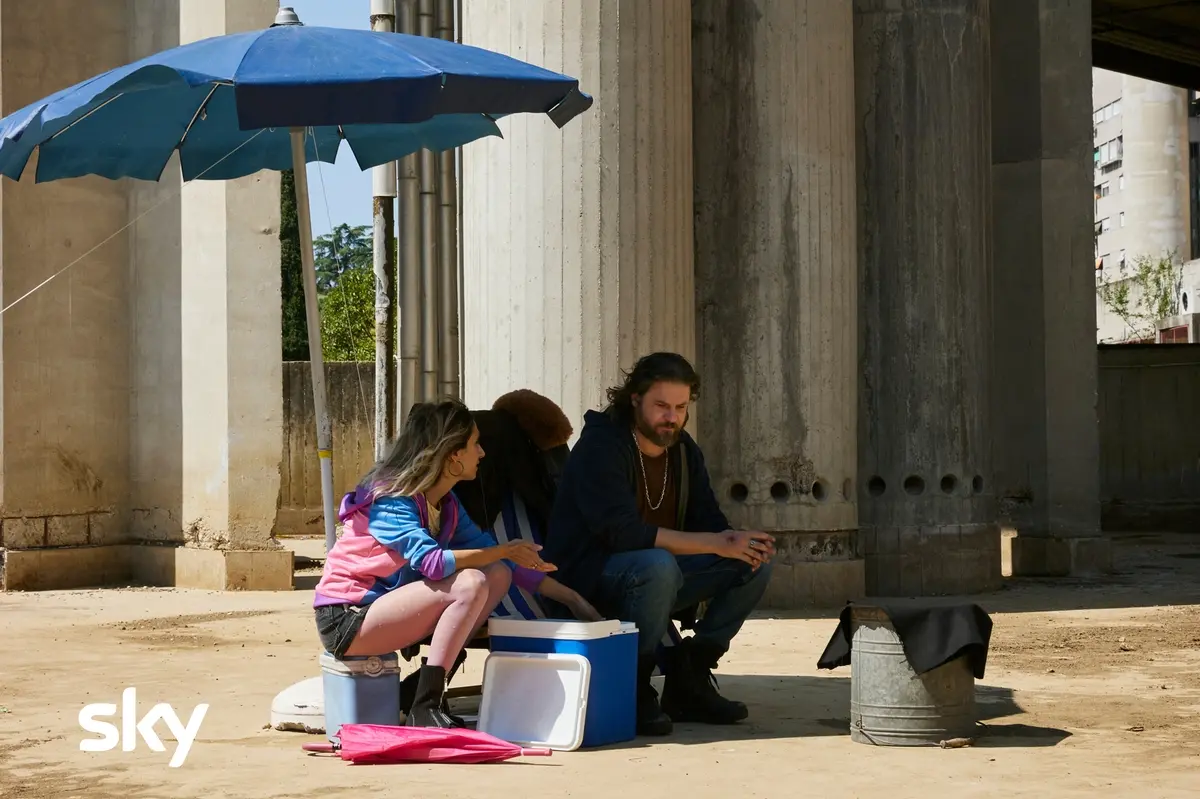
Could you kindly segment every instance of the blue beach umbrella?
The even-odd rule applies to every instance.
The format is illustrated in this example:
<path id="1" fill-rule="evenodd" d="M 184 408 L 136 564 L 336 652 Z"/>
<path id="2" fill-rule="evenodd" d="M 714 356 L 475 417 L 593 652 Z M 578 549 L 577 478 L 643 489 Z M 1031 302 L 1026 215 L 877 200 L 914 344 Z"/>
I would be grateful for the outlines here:
<path id="1" fill-rule="evenodd" d="M 228 180 L 264 170 L 294 169 L 321 471 L 327 547 L 335 541 L 331 431 L 327 411 L 307 185 L 307 163 L 316 160 L 333 163 L 344 139 L 361 170 L 397 160 L 420 149 L 447 150 L 487 136 L 501 136 L 496 119 L 518 113 L 546 114 L 560 128 L 592 105 L 592 98 L 580 91 L 577 80 L 491 51 L 432 38 L 393 33 L 301 26 L 291 8 L 281 8 L 275 25 L 266 29 L 210 38 L 167 50 L 71 86 L 0 119 L 0 174 L 18 181 L 35 149 L 37 153 L 37 183 L 90 175 L 158 181 L 177 150 L 183 180 Z"/>

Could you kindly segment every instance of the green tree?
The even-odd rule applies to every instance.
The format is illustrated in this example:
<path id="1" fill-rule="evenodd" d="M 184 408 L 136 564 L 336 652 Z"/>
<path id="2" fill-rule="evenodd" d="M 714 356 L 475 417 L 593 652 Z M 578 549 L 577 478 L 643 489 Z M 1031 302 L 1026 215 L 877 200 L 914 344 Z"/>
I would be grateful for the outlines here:
<path id="1" fill-rule="evenodd" d="M 1162 257 L 1137 256 L 1131 265 L 1120 264 L 1116 278 L 1105 281 L 1102 274 L 1097 287 L 1097 294 L 1106 307 L 1125 323 L 1133 339 L 1146 339 L 1155 337 L 1159 320 L 1179 314 L 1182 282 L 1182 265 L 1173 251 Z"/>
<path id="2" fill-rule="evenodd" d="M 287 361 L 304 361 L 310 359 L 309 350 L 300 246 L 300 238 L 294 189 L 294 176 L 291 170 L 282 172 L 280 205 L 281 217 L 279 236 L 281 252 L 282 345 L 282 360 Z"/>
<path id="3" fill-rule="evenodd" d="M 324 358 L 331 361 L 373 361 L 375 356 L 373 242 L 369 226 L 351 226 L 343 223 L 334 227 L 331 232 L 314 240 L 314 259 L 322 320 L 322 350 Z"/>
<path id="4" fill-rule="evenodd" d="M 374 319 L 375 279 L 372 266 L 351 266 L 341 273 L 335 285 L 321 297 L 322 351 L 324 358 L 329 361 L 375 361 L 375 324 Z"/>
<path id="5" fill-rule="evenodd" d="M 369 225 L 353 226 L 343 223 L 334 227 L 331 232 L 314 240 L 314 257 L 318 291 L 323 294 L 338 284 L 339 277 L 349 269 L 364 267 L 370 271 L 373 267 L 373 238 Z"/>

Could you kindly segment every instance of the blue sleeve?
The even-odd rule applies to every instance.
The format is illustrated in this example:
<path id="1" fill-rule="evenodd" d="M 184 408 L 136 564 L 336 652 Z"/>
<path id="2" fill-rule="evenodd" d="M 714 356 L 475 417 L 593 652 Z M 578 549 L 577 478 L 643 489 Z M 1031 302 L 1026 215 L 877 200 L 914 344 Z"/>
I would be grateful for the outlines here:
<path id="1" fill-rule="evenodd" d="M 453 553 L 447 549 L 443 550 L 426 528 L 422 526 L 415 502 L 407 497 L 381 497 L 372 503 L 369 514 L 369 529 L 372 536 L 381 544 L 397 552 L 414 569 L 430 580 L 441 580 L 455 572 L 456 566 Z"/>

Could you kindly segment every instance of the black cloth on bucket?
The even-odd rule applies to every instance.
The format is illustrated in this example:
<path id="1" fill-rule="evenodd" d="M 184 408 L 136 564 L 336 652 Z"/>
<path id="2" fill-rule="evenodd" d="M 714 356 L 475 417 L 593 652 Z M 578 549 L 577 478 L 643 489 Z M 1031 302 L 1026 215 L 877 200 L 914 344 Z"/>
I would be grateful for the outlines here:
<path id="1" fill-rule="evenodd" d="M 917 674 L 922 674 L 961 656 L 966 656 L 976 679 L 983 679 L 992 629 L 991 617 L 977 604 L 937 606 L 896 602 L 892 603 L 872 603 L 863 606 L 877 608 L 888 616 L 901 642 L 910 665 Z M 818 669 L 832 669 L 850 664 L 853 632 L 852 617 L 853 603 L 847 603 L 840 614 L 838 626 L 817 663 Z"/>

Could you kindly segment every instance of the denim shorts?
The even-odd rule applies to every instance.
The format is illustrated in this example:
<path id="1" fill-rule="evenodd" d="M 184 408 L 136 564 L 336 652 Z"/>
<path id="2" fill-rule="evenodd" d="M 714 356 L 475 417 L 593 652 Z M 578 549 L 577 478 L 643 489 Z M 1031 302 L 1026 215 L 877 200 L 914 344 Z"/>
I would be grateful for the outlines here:
<path id="1" fill-rule="evenodd" d="M 342 659 L 355 639 L 362 625 L 369 607 L 349 604 L 339 604 L 315 607 L 315 618 L 320 641 L 325 650 L 338 659 Z"/>

